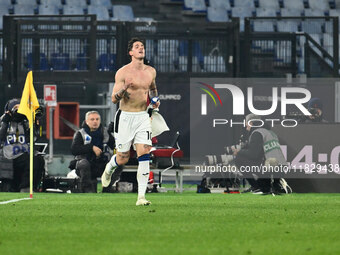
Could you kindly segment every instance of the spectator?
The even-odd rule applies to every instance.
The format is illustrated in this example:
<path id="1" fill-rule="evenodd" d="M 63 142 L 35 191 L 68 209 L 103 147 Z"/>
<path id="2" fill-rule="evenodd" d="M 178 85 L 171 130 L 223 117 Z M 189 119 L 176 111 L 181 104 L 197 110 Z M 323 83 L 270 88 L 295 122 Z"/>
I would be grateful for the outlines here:
<path id="1" fill-rule="evenodd" d="M 97 177 L 101 176 L 107 163 L 110 159 L 110 155 L 107 151 L 107 146 L 113 149 L 115 145 L 113 137 L 109 131 L 101 125 L 101 117 L 97 111 L 90 111 L 86 113 L 84 122 L 81 129 L 75 133 L 71 147 L 71 153 L 75 156 L 75 160 L 70 163 L 70 168 L 76 168 L 76 173 L 80 178 L 80 186 L 81 192 L 87 193 L 92 192 L 97 192 Z M 118 180 L 122 169 L 120 169 L 119 174 L 112 177 L 113 182 Z M 103 192 L 108 191 L 110 187 L 107 190 L 103 189 Z"/>

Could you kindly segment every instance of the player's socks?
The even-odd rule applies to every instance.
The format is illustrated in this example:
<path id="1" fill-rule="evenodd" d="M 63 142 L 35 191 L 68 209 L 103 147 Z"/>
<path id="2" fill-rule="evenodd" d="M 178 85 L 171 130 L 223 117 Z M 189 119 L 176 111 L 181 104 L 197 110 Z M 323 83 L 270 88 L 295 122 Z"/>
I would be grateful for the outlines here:
<path id="1" fill-rule="evenodd" d="M 106 166 L 105 171 L 108 174 L 112 175 L 112 174 L 117 167 L 118 167 L 118 164 L 116 160 L 116 155 L 114 155 L 111 159 Z"/>
<path id="2" fill-rule="evenodd" d="M 146 189 L 149 177 L 150 165 L 149 160 L 150 162 L 150 154 L 145 154 L 137 158 L 139 163 L 137 172 L 138 192 L 138 199 L 145 199 L 145 197 Z"/>
<path id="3" fill-rule="evenodd" d="M 105 169 L 101 177 L 102 186 L 104 187 L 108 187 L 111 181 L 111 177 L 113 173 L 118 166 L 116 159 L 116 155 L 114 155 L 111 159 L 106 165 Z"/>

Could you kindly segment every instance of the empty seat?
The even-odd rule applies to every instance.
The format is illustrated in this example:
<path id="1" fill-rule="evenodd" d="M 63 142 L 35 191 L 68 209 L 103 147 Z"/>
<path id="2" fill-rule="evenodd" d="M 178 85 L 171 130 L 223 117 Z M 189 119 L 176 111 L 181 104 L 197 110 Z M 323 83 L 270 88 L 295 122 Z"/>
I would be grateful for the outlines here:
<path id="1" fill-rule="evenodd" d="M 12 1 L 13 4 L 18 5 L 35 5 L 38 3 L 34 0 L 14 0 L 16 1 Z M 10 0 L 5 0 L 7 1 L 2 0 L 2 2 L 11 2 Z"/>
<path id="2" fill-rule="evenodd" d="M 116 69 L 115 65 L 116 63 L 116 56 L 115 54 L 105 53 L 100 55 L 98 61 L 98 65 L 97 67 L 99 71 L 115 71 Z"/>
<path id="3" fill-rule="evenodd" d="M 284 17 L 300 17 L 302 13 L 302 10 L 294 9 L 290 9 L 284 8 L 282 9 L 281 10 L 281 16 Z"/>
<path id="4" fill-rule="evenodd" d="M 134 14 L 131 6 L 125 5 L 113 5 L 112 10 L 113 8 L 113 17 L 118 20 L 123 21 L 133 21 L 134 19 Z"/>
<path id="5" fill-rule="evenodd" d="M 228 17 L 227 10 L 226 10 L 223 8 L 217 8 L 219 9 L 212 7 L 208 7 L 207 12 L 207 20 L 211 22 L 227 22 L 229 20 Z"/>
<path id="6" fill-rule="evenodd" d="M 34 4 L 23 4 L 21 5 L 15 5 L 14 8 L 14 14 L 19 15 L 34 15 L 37 9 L 37 6 Z"/>
<path id="7" fill-rule="evenodd" d="M 274 32 L 274 26 L 273 21 L 270 20 L 262 21 L 255 20 L 253 23 L 253 28 L 255 32 Z"/>
<path id="8" fill-rule="evenodd" d="M 66 15 L 84 15 L 84 9 L 80 6 L 66 6 L 66 4 L 63 8 L 63 14 Z"/>
<path id="9" fill-rule="evenodd" d="M 217 8 L 224 8 L 225 10 L 229 10 L 231 7 L 229 1 L 223 0 L 210 0 L 209 3 L 210 7 Z"/>
<path id="10" fill-rule="evenodd" d="M 87 6 L 86 0 L 66 0 L 65 3 L 65 5 L 70 6 L 79 6 L 83 8 L 86 8 Z"/>
<path id="11" fill-rule="evenodd" d="M 275 9 L 263 8 L 259 8 L 257 9 L 256 10 L 256 16 L 259 17 L 276 17 L 277 15 L 277 13 Z"/>
<path id="12" fill-rule="evenodd" d="M 315 9 L 319 10 L 326 11 L 330 9 L 329 2 L 329 0 L 309 0 L 309 6 L 311 9 Z"/>
<path id="13" fill-rule="evenodd" d="M 104 6 L 108 8 L 112 8 L 112 5 L 111 0 L 91 0 L 90 3 L 90 5 L 95 6 Z"/>
<path id="14" fill-rule="evenodd" d="M 60 7 L 51 5 L 47 6 L 42 6 L 40 5 L 38 9 L 39 16 L 40 15 L 58 15 L 59 13 L 59 8 Z"/>
<path id="15" fill-rule="evenodd" d="M 255 8 L 254 1 L 252 0 L 234 0 L 234 7 L 240 7 Z"/>
<path id="16" fill-rule="evenodd" d="M 324 24 L 319 21 L 314 21 L 310 20 L 308 21 L 303 21 L 301 27 L 302 27 L 302 31 L 311 34 L 321 34 L 322 32 L 322 25 Z"/>
<path id="17" fill-rule="evenodd" d="M 51 69 L 54 70 L 69 70 L 70 68 L 70 61 L 69 54 L 67 53 L 53 53 L 51 56 Z"/>
<path id="18" fill-rule="evenodd" d="M 283 1 L 284 5 L 284 8 L 297 10 L 301 10 L 301 12 L 304 8 L 303 0 L 285 0 Z"/>
<path id="19" fill-rule="evenodd" d="M 253 15 L 253 9 L 244 7 L 235 7 L 233 8 L 232 9 L 232 17 L 239 17 L 240 19 L 240 31 L 244 31 L 244 18 L 247 17 L 252 17 Z"/>
<path id="20" fill-rule="evenodd" d="M 263 8 L 278 9 L 279 9 L 279 1 L 277 0 L 259 0 L 259 7 Z"/>
<path id="21" fill-rule="evenodd" d="M 277 28 L 278 32 L 296 32 L 298 31 L 298 27 L 299 23 L 298 21 L 293 21 L 289 20 L 285 21 L 286 20 L 281 20 L 277 22 Z"/>
<path id="22" fill-rule="evenodd" d="M 76 70 L 85 70 L 89 69 L 87 67 L 87 57 L 85 53 L 79 53 L 77 54 L 76 65 Z"/>
<path id="23" fill-rule="evenodd" d="M 40 69 L 38 70 L 48 70 L 48 67 L 46 55 L 44 53 L 40 53 Z M 32 53 L 28 53 L 27 56 L 27 67 L 28 69 L 32 69 L 33 67 L 33 55 Z"/>
<path id="24" fill-rule="evenodd" d="M 89 6 L 88 9 L 88 14 L 96 14 L 97 16 L 97 20 L 110 20 L 109 13 L 107 8 L 103 6 Z"/>
<path id="25" fill-rule="evenodd" d="M 309 16 L 315 17 L 316 16 L 325 16 L 325 15 L 324 11 L 323 11 L 319 9 L 305 9 L 304 14 L 304 15 L 308 17 Z"/>
<path id="26" fill-rule="evenodd" d="M 184 0 L 184 4 L 183 8 L 188 10 L 192 10 L 194 12 L 206 12 L 207 10 L 206 3 L 205 5 L 205 0 Z"/>

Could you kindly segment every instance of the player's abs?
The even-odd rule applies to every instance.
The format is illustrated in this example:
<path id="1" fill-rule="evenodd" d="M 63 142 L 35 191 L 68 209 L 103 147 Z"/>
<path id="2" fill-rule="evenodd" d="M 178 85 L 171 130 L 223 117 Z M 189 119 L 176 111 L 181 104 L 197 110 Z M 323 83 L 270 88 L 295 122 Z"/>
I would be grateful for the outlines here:
<path id="1" fill-rule="evenodd" d="M 130 112 L 134 112 L 145 111 L 147 107 L 147 99 L 145 96 L 143 97 L 138 96 L 131 94 L 129 99 L 123 99 L 120 104 L 120 109 L 123 111 Z"/>

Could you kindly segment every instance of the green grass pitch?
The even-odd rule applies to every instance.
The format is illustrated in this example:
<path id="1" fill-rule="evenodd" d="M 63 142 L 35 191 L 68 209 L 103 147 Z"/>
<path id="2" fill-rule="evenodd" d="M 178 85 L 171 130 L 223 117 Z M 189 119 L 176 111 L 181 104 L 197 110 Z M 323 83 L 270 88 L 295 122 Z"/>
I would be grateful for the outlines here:
<path id="1" fill-rule="evenodd" d="M 147 195 L 153 204 L 147 207 L 135 207 L 136 194 L 58 194 L 36 193 L 33 200 L 27 200 L 0 206 L 0 255 L 15 254 L 60 254 L 146 254 L 151 255 L 178 254 L 182 255 L 189 254 L 286 254 L 340 254 L 340 194 L 295 194 L 279 196 L 261 196 L 249 194 L 198 194 L 191 192 L 180 194 L 171 192 Z M 13 193 L 0 193 L 0 202 L 29 196 L 27 194 Z"/>

